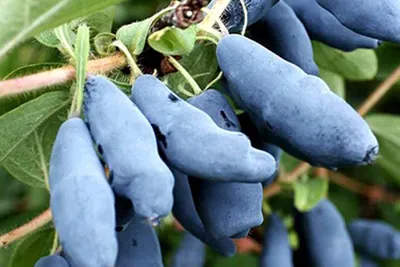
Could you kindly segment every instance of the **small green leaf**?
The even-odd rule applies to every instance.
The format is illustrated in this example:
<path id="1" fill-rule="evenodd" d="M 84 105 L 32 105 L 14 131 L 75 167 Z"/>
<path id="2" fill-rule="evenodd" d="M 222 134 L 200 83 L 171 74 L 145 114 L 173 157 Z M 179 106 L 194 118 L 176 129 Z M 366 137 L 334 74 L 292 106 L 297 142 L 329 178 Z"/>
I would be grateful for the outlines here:
<path id="1" fill-rule="evenodd" d="M 317 205 L 320 200 L 326 196 L 328 189 L 328 180 L 320 178 L 311 179 L 306 181 L 298 181 L 293 185 L 295 197 L 295 205 L 298 210 L 302 212 L 310 211 L 312 209 Z"/>
<path id="2" fill-rule="evenodd" d="M 107 33 L 103 32 L 105 33 L 101 33 L 95 36 L 94 41 L 93 41 L 95 49 L 98 54 L 102 56 L 106 56 L 114 52 L 115 51 L 115 47 L 111 45 L 115 39 L 115 35 L 111 33 Z"/>
<path id="3" fill-rule="evenodd" d="M 46 30 L 50 29 L 79 17 L 90 15 L 111 5 L 121 2 L 123 0 L 103 0 L 101 1 L 95 0 L 12 0 L 1 0 L 0 18 L 1 16 L 0 25 L 1 30 L 0 33 L 0 58 L 22 41 L 32 36 L 34 36 Z"/>
<path id="4" fill-rule="evenodd" d="M 80 113 L 82 105 L 83 99 L 83 92 L 86 79 L 87 67 L 90 49 L 90 39 L 89 28 L 85 25 L 81 25 L 78 29 L 77 37 L 75 45 L 75 49 L 74 51 L 75 55 L 76 79 L 76 90 L 73 104 L 76 104 L 72 107 L 75 108 L 74 112 Z"/>
<path id="5" fill-rule="evenodd" d="M 61 109 L 65 107 L 69 102 L 68 93 L 64 92 L 51 92 L 25 103 L 17 108 L 5 114 L 0 117 L 0 164 L 4 162 L 4 161 L 12 152 L 15 149 L 39 127 L 44 122 Z"/>
<path id="6" fill-rule="evenodd" d="M 18 245 L 15 249 L 10 262 L 9 267 L 23 267 L 34 266 L 37 260 L 44 256 L 49 255 L 52 247 L 55 233 L 54 229 L 46 229 L 34 233 L 23 240 Z"/>
<path id="7" fill-rule="evenodd" d="M 344 52 L 330 47 L 324 44 L 317 42 L 313 42 L 314 56 L 316 63 L 322 68 L 338 74 L 347 79 L 356 81 L 369 80 L 373 79 L 377 73 L 378 69 L 378 62 L 376 54 L 373 50 L 364 49 L 360 49 L 350 52 Z"/>
<path id="8" fill-rule="evenodd" d="M 138 55 L 142 53 L 146 43 L 147 36 L 150 30 L 151 26 L 153 22 L 152 17 L 143 21 L 133 23 L 122 27 L 117 31 L 116 36 L 117 40 L 120 40 L 133 54 Z"/>
<path id="9" fill-rule="evenodd" d="M 339 75 L 328 70 L 326 70 L 322 68 L 320 68 L 320 74 L 319 72 L 320 78 L 321 78 L 325 81 L 333 92 L 342 98 L 345 99 L 345 81 L 343 77 Z"/>
<path id="10" fill-rule="evenodd" d="M 116 36 L 117 40 L 121 41 L 129 50 L 129 51 L 135 55 L 140 55 L 143 51 L 146 44 L 147 38 L 151 28 L 156 22 L 160 18 L 165 14 L 173 10 L 175 7 L 171 7 L 164 9 L 159 12 L 151 17 L 145 20 L 129 24 L 122 27 L 117 31 Z"/>
<path id="11" fill-rule="evenodd" d="M 188 55 L 193 49 L 196 41 L 197 25 L 193 25 L 188 28 L 184 30 L 179 28 L 173 27 L 167 27 L 161 30 L 157 31 L 153 33 L 149 36 L 148 41 L 149 45 L 155 50 L 165 55 Z"/>
<path id="12" fill-rule="evenodd" d="M 216 47 L 213 43 L 197 43 L 192 52 L 188 55 L 183 57 L 179 62 L 189 73 L 194 79 L 199 86 L 203 89 L 218 75 L 218 64 L 215 51 Z M 176 92 L 182 91 L 178 89 L 181 87 L 187 91 L 191 91 L 191 87 L 187 81 L 181 73 L 173 73 L 165 76 L 164 81 L 168 86 Z"/>
<path id="13" fill-rule="evenodd" d="M 46 46 L 54 48 L 58 48 L 60 45 L 61 44 L 59 39 L 57 37 L 53 29 L 51 29 L 43 32 L 36 36 L 35 37 L 36 40 L 42 44 Z"/>

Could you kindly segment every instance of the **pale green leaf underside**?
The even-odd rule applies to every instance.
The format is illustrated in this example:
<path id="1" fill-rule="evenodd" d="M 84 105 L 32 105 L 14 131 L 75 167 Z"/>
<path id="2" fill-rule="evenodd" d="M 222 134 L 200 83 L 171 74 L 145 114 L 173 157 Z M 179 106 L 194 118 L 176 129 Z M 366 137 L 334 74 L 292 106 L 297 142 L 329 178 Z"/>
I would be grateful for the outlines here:
<path id="1" fill-rule="evenodd" d="M 86 16 L 122 1 L 122 0 L 70 0 L 0 0 L 0 58 L 18 44 L 27 38 L 38 34 L 46 30 L 67 22 L 79 17 Z"/>

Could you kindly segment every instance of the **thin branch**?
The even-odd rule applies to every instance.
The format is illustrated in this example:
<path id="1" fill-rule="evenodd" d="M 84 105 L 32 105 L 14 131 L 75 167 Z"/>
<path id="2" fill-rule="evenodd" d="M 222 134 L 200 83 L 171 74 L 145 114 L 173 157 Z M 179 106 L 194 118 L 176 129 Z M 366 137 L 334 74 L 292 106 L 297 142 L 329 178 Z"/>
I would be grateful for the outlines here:
<path id="1" fill-rule="evenodd" d="M 315 168 L 314 172 L 315 176 L 323 178 L 327 178 L 329 175 L 329 170 L 328 170 L 324 168 Z"/>
<path id="2" fill-rule="evenodd" d="M 399 80 L 400 78 L 400 66 L 398 66 L 374 91 L 361 106 L 360 106 L 358 111 L 361 116 L 365 116 L 385 95 Z"/>
<path id="3" fill-rule="evenodd" d="M 51 211 L 52 210 L 48 209 L 47 210 L 27 223 L 1 236 L 0 237 L 0 248 L 8 246 L 8 245 L 17 240 L 37 230 L 42 227 L 48 223 L 52 220 L 52 216 Z"/>
<path id="4" fill-rule="evenodd" d="M 364 196 L 369 199 L 376 201 L 381 201 L 385 202 L 394 203 L 400 201 L 400 196 L 387 191 L 386 189 L 380 186 L 376 185 L 369 185 L 355 180 L 340 173 L 336 172 L 330 171 L 329 176 L 330 181 L 350 191 Z"/>
<path id="5" fill-rule="evenodd" d="M 76 72 L 74 66 L 68 64 L 67 66 L 22 77 L 20 77 L 3 81 L 0 81 L 0 98 L 7 97 L 23 93 L 36 91 L 43 88 L 62 84 L 66 82 L 74 80 Z M 106 74 L 116 69 L 121 68 L 127 65 L 127 61 L 123 53 L 117 53 L 117 54 L 107 57 L 95 60 L 88 61 L 88 73 L 95 74 Z"/>
<path id="6" fill-rule="evenodd" d="M 302 162 L 291 172 L 287 175 L 281 178 L 280 177 L 280 182 L 287 183 L 291 183 L 297 180 L 297 178 L 308 171 L 311 167 L 311 165 L 305 162 Z"/>

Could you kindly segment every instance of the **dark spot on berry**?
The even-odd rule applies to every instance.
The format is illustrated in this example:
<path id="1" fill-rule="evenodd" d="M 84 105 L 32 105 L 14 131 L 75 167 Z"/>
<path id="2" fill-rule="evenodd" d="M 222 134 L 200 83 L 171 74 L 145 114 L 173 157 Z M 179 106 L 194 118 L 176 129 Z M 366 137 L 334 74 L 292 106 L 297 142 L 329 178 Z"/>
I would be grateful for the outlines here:
<path id="1" fill-rule="evenodd" d="M 272 125 L 268 122 L 270 121 L 265 120 L 266 125 L 268 129 L 268 130 L 272 131 L 273 129 Z"/>
<path id="2" fill-rule="evenodd" d="M 136 239 L 132 239 L 132 244 L 131 242 L 132 246 L 137 246 L 138 244 Z"/>
<path id="3" fill-rule="evenodd" d="M 230 120 L 226 114 L 223 110 L 220 110 L 220 114 L 225 122 L 226 127 L 230 128 L 232 127 L 236 127 L 236 124 Z"/>
<path id="4" fill-rule="evenodd" d="M 99 143 L 97 146 L 98 151 L 102 156 L 104 152 L 102 147 Z"/>
<path id="5" fill-rule="evenodd" d="M 180 100 L 173 94 L 171 92 L 168 96 L 168 97 L 171 101 L 175 103 L 176 102 Z"/>
<path id="6" fill-rule="evenodd" d="M 165 149 L 168 147 L 167 140 L 166 141 L 166 136 L 163 134 L 158 126 L 154 124 L 151 124 L 151 126 L 152 126 L 156 136 L 157 140 L 162 144 Z"/>

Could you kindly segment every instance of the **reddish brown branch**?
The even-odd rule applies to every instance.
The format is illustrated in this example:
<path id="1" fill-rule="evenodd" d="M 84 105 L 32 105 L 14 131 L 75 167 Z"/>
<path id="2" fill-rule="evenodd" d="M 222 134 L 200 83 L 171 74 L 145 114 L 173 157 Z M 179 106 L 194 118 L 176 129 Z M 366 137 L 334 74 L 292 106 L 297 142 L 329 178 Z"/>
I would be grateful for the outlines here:
<path id="1" fill-rule="evenodd" d="M 17 240 L 37 230 L 42 227 L 48 223 L 52 220 L 52 216 L 51 211 L 52 210 L 48 209 L 47 210 L 27 223 L 1 236 L 0 237 L 0 248 L 8 246 L 8 245 Z"/>
<path id="2" fill-rule="evenodd" d="M 330 171 L 329 176 L 330 181 L 354 193 L 362 195 L 371 200 L 375 202 L 378 201 L 393 203 L 400 201 L 400 196 L 399 196 L 387 191 L 386 189 L 380 186 L 376 185 L 369 185 L 355 180 L 340 173 L 336 172 Z"/>
<path id="3" fill-rule="evenodd" d="M 0 81 L 0 98 L 38 90 L 42 88 L 58 85 L 75 79 L 75 68 L 71 65 L 66 65 L 68 66 L 26 76 L 3 81 Z M 114 54 L 115 55 L 95 60 L 88 61 L 88 73 L 97 74 L 105 74 L 122 67 L 126 66 L 127 62 L 125 56 L 121 53 Z"/>

